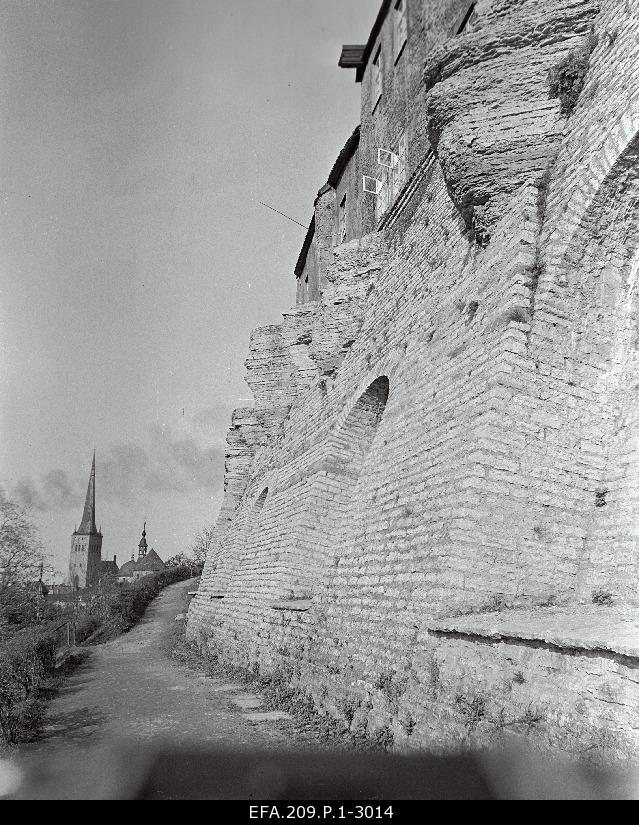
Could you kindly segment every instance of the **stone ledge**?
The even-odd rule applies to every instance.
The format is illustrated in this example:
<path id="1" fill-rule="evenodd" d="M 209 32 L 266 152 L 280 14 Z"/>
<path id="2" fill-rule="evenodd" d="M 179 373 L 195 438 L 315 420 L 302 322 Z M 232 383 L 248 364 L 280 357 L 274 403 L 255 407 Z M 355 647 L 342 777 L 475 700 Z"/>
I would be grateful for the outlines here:
<path id="1" fill-rule="evenodd" d="M 576 605 L 574 607 L 540 608 L 529 610 L 512 610 L 482 614 L 470 614 L 448 619 L 441 619 L 429 622 L 428 632 L 439 635 L 455 635 L 472 638 L 536 645 L 546 645 L 569 653 L 578 652 L 605 655 L 616 655 L 639 660 L 639 611 L 602 606 Z"/>
<path id="2" fill-rule="evenodd" d="M 248 721 L 256 723 L 259 722 L 263 722 L 285 720 L 291 720 L 292 717 L 287 712 L 281 711 L 266 711 L 264 712 L 258 712 L 248 713 L 244 716 Z"/>
<path id="3" fill-rule="evenodd" d="M 278 610 L 290 610 L 300 612 L 308 611 L 312 604 L 312 599 L 298 599 L 296 600 L 288 600 L 275 602 L 271 604 L 271 609 Z"/>

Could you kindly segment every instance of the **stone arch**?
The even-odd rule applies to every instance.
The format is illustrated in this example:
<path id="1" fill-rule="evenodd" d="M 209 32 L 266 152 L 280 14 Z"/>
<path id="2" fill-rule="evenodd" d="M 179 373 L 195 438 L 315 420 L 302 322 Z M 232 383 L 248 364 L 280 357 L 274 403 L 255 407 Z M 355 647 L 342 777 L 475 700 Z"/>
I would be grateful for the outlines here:
<path id="1" fill-rule="evenodd" d="M 538 297 L 536 309 L 543 309 L 548 298 L 554 309 L 572 320 L 573 336 L 590 335 L 594 323 L 605 323 L 609 347 L 597 347 L 598 366 L 605 367 L 610 358 L 610 348 L 619 343 L 618 338 L 625 326 L 630 297 L 633 291 L 632 277 L 633 269 L 632 264 L 639 246 L 639 128 L 633 138 L 624 143 L 623 151 L 608 165 L 606 177 L 597 181 L 597 188 L 572 228 L 565 242 L 549 252 L 548 260 L 554 259 L 554 265 L 550 267 L 544 289 Z M 572 343 L 573 355 L 576 348 Z"/>
<path id="2" fill-rule="evenodd" d="M 329 441 L 328 453 L 329 465 L 336 471 L 352 475 L 360 472 L 362 462 L 371 444 L 388 400 L 390 386 L 388 376 L 382 375 L 371 382 L 363 393 L 352 403 L 344 420 L 334 433 Z"/>
<path id="3" fill-rule="evenodd" d="M 242 503 L 235 516 L 234 531 L 225 534 L 224 554 L 214 574 L 207 579 L 207 587 L 214 592 L 217 598 L 232 596 L 235 583 L 246 560 L 247 553 L 255 543 L 260 529 L 260 521 L 264 507 L 273 488 L 265 485 L 257 497 L 253 498 L 254 493 L 249 488 Z"/>
<path id="4" fill-rule="evenodd" d="M 579 243 L 580 231 L 587 222 L 590 214 L 597 209 L 597 201 L 612 181 L 616 179 L 626 163 L 626 159 L 633 154 L 633 146 L 639 136 L 639 93 L 629 103 L 624 111 L 610 127 L 599 149 L 589 163 L 584 165 L 572 183 L 571 193 L 566 203 L 558 199 L 549 209 L 550 213 L 545 236 L 547 272 L 546 282 L 564 268 L 571 257 L 570 249 Z"/>
<path id="5" fill-rule="evenodd" d="M 262 611 L 269 608 L 270 600 L 276 603 L 312 598 L 320 589 L 337 552 L 347 506 L 380 422 L 389 396 L 389 379 L 385 374 L 370 381 L 364 390 L 355 395 L 342 414 L 343 420 L 333 431 L 321 459 L 307 477 L 293 473 L 287 483 L 276 492 L 271 484 L 264 486 L 252 505 L 244 509 L 242 529 L 235 531 L 235 556 L 226 564 L 227 594 L 226 601 L 247 598 L 243 593 L 249 581 L 255 599 L 259 599 Z"/>
<path id="6" fill-rule="evenodd" d="M 576 596 L 587 601 L 597 589 L 637 603 L 636 570 L 639 560 L 639 419 L 633 397 L 639 385 L 639 123 L 623 117 L 604 145 L 599 166 L 576 212 L 562 225 L 567 237 L 549 251 L 549 266 L 536 300 L 529 351 L 537 362 L 549 362 L 563 376 L 556 387 L 565 386 L 565 404 L 556 404 L 562 411 L 562 440 L 571 446 L 565 472 L 574 474 L 580 508 L 573 530 L 579 531 L 580 546 L 573 551 L 577 570 Z M 557 459 L 549 454 L 549 461 L 557 472 Z M 549 354 L 548 340 L 555 342 Z"/>
<path id="7" fill-rule="evenodd" d="M 345 409 L 341 423 L 334 430 L 328 442 L 320 468 L 307 478 L 298 496 L 299 516 L 296 552 L 290 572 L 290 592 L 295 596 L 313 596 L 325 591 L 336 557 L 341 551 L 341 544 L 346 531 L 347 510 L 367 457 L 371 449 L 389 398 L 390 386 L 388 375 L 380 375 L 369 383 L 365 390 L 356 395 Z"/>
<path id="8" fill-rule="evenodd" d="M 607 231 L 600 241 L 602 264 L 597 274 L 600 284 L 593 305 L 599 308 L 599 327 L 607 331 L 607 342 L 598 352 L 599 378 L 596 383 L 596 420 L 601 443 L 605 450 L 605 463 L 595 495 L 595 504 L 591 512 L 592 523 L 584 547 L 585 552 L 578 591 L 581 598 L 588 600 L 596 590 L 611 593 L 614 603 L 620 600 L 639 605 L 637 574 L 639 567 L 639 412 L 636 401 L 639 384 L 639 136 L 634 142 L 634 167 L 627 170 L 608 191 L 608 208 L 601 212 L 598 223 Z M 591 345 L 593 335 L 584 333 L 582 337 Z M 581 321 L 582 330 L 588 319 Z"/>
<path id="9" fill-rule="evenodd" d="M 606 175 L 602 180 L 598 181 L 597 188 L 591 195 L 586 208 L 573 227 L 569 237 L 561 249 L 562 258 L 558 261 L 560 274 L 567 269 L 574 269 L 585 255 L 584 239 L 594 237 L 598 229 L 606 230 L 608 224 L 614 220 L 618 224 L 620 218 L 625 218 L 627 213 L 631 211 L 636 214 L 636 192 L 628 198 L 629 190 L 634 187 L 639 159 L 639 129 L 610 166 Z M 631 233 L 627 233 L 625 239 L 630 243 L 623 250 L 627 262 L 633 256 L 634 240 Z M 602 238 L 604 247 L 610 248 L 612 239 L 608 238 L 607 233 Z M 615 209 L 615 201 L 619 208 Z"/>
<path id="10" fill-rule="evenodd" d="M 358 398 L 343 423 L 331 441 L 331 458 L 339 475 L 347 480 L 344 486 L 344 497 L 338 517 L 339 521 L 338 537 L 332 557 L 356 554 L 355 536 L 364 531 L 366 518 L 358 503 L 362 487 L 367 485 L 368 475 L 365 468 L 370 455 L 374 448 L 374 441 L 388 401 L 390 387 L 388 377 L 384 375 L 374 380 Z"/>

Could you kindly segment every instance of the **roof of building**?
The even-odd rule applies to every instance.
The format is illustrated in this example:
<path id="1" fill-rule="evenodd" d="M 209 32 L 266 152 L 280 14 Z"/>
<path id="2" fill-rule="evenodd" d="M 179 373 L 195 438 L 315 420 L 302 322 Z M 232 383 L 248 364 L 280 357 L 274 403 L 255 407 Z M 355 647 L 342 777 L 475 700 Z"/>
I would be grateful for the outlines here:
<path id="1" fill-rule="evenodd" d="M 135 569 L 138 571 L 155 571 L 159 572 L 165 570 L 166 566 L 165 564 L 153 548 L 147 553 L 147 554 L 137 561 Z"/>
<path id="2" fill-rule="evenodd" d="M 356 82 L 361 82 L 364 72 L 372 51 L 391 4 L 391 0 L 383 0 L 382 4 L 366 44 L 364 45 L 344 45 L 338 63 L 341 68 L 356 68 Z"/>
<path id="3" fill-rule="evenodd" d="M 84 535 L 96 535 L 98 532 L 95 521 L 95 451 L 94 451 L 92 464 L 83 513 L 82 520 L 79 527 L 75 532 Z"/>
<path id="4" fill-rule="evenodd" d="M 100 571 L 102 575 L 118 575 L 119 569 L 115 560 L 103 560 L 101 562 Z"/>
<path id="5" fill-rule="evenodd" d="M 119 569 L 118 574 L 119 576 L 124 577 L 132 575 L 136 568 L 136 562 L 132 559 L 127 562 Z"/>
<path id="6" fill-rule="evenodd" d="M 337 186 L 349 162 L 355 153 L 359 145 L 360 139 L 360 126 L 358 125 L 346 142 L 332 168 L 326 183 L 318 192 L 318 198 L 328 190 Z M 313 215 L 310 223 L 294 270 L 295 276 L 300 278 L 304 270 L 309 250 L 313 240 L 315 232 L 315 215 Z"/>
<path id="7" fill-rule="evenodd" d="M 313 215 L 306 234 L 294 271 L 297 278 L 300 278 L 305 267 L 309 249 L 313 240 L 315 232 L 315 216 Z"/>
<path id="8" fill-rule="evenodd" d="M 360 140 L 360 125 L 357 125 L 343 147 L 334 164 L 327 180 L 327 185 L 333 188 L 337 186 L 348 164 L 358 148 Z"/>

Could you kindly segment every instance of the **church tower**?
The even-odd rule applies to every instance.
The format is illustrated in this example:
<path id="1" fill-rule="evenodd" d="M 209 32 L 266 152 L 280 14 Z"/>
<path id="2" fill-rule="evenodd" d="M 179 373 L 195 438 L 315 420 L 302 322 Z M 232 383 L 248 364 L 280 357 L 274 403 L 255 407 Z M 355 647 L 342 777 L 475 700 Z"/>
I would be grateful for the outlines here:
<path id="1" fill-rule="evenodd" d="M 146 539 L 146 523 L 145 521 L 142 533 L 142 537 L 139 543 L 138 548 L 138 562 L 145 557 L 147 553 L 148 547 Z"/>
<path id="2" fill-rule="evenodd" d="M 72 535 L 71 549 L 69 565 L 69 584 L 78 590 L 97 584 L 101 570 L 102 533 L 96 528 L 95 517 L 95 450 L 93 459 L 81 524 Z"/>

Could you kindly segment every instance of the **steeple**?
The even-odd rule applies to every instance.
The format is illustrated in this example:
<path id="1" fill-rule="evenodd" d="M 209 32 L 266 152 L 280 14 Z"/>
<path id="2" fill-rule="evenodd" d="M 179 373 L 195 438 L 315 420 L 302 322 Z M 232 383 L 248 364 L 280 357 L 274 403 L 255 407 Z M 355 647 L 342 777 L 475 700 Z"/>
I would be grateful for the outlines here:
<path id="1" fill-rule="evenodd" d="M 84 507 L 83 515 L 81 523 L 76 532 L 83 535 L 95 535 L 98 533 L 95 522 L 95 449 L 94 451 L 93 458 L 87 492 Z"/>
<path id="2" fill-rule="evenodd" d="M 139 548 L 138 555 L 138 560 L 142 558 L 146 555 L 147 551 L 147 547 L 148 547 L 146 539 L 146 523 L 145 521 L 142 533 L 142 537 L 139 543 L 138 548 Z"/>

